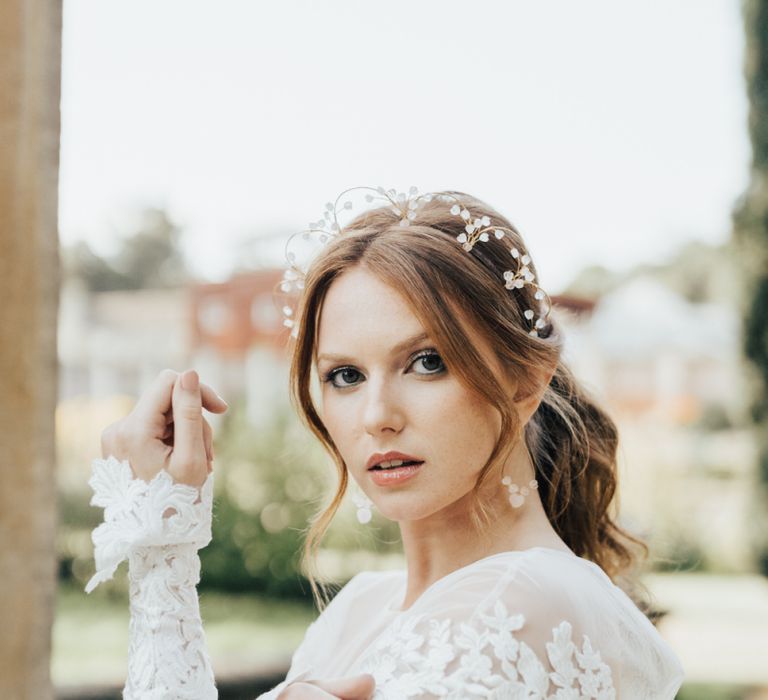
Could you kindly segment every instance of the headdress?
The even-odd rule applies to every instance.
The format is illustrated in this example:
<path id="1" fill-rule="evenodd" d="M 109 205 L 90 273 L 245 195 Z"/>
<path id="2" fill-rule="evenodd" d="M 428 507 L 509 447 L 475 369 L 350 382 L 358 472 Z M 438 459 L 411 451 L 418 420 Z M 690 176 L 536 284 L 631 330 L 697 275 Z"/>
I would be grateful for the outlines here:
<path id="1" fill-rule="evenodd" d="M 450 214 L 461 218 L 465 223 L 463 232 L 456 236 L 456 241 L 469 253 L 478 242 L 489 242 L 492 235 L 497 241 L 518 234 L 511 228 L 493 225 L 487 215 L 474 216 L 458 196 L 444 192 L 419 194 L 417 188 L 411 187 L 407 193 L 380 187 L 357 186 L 343 191 L 334 202 L 328 202 L 322 216 L 318 221 L 309 223 L 307 228 L 290 237 L 286 246 L 287 266 L 280 284 L 282 294 L 300 293 L 303 288 L 307 265 L 301 262 L 301 253 L 291 248 L 298 243 L 323 246 L 339 235 L 343 229 L 340 219 L 346 212 L 353 210 L 352 193 L 364 193 L 366 203 L 380 202 L 398 216 L 400 227 L 408 227 L 417 217 L 419 208 L 424 204 L 435 200 L 443 202 L 449 207 Z M 552 306 L 550 298 L 544 290 L 539 287 L 529 267 L 531 260 L 528 254 L 519 250 L 515 245 L 510 244 L 511 269 L 504 271 L 501 281 L 508 290 L 519 289 L 527 285 L 535 288 L 534 297 L 540 310 L 529 308 L 523 312 L 531 327 L 528 334 L 539 337 L 538 331 L 546 325 Z M 291 335 L 296 338 L 297 332 L 294 319 L 294 308 L 287 303 L 283 303 L 284 326 L 291 328 Z"/>

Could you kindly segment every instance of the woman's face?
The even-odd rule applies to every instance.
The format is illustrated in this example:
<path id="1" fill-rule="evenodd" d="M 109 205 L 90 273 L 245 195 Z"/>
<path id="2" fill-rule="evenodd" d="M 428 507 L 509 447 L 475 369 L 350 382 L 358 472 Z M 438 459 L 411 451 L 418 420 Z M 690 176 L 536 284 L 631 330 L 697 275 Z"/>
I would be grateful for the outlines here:
<path id="1" fill-rule="evenodd" d="M 316 366 L 322 383 L 322 418 L 352 477 L 385 517 L 398 521 L 419 520 L 448 509 L 464 507 L 458 502 L 472 490 L 479 472 L 489 457 L 500 429 L 499 411 L 470 392 L 446 368 L 431 339 L 402 296 L 360 265 L 346 271 L 330 286 L 321 312 Z M 397 469 L 369 469 L 370 461 L 393 450 L 422 462 L 419 466 Z"/>

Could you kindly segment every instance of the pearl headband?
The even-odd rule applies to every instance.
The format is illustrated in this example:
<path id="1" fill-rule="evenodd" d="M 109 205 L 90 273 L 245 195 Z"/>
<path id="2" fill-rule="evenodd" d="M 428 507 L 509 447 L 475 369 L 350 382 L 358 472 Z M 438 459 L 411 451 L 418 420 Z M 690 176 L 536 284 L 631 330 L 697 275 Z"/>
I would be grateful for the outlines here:
<path id="1" fill-rule="evenodd" d="M 478 242 L 488 242 L 491 235 L 500 240 L 515 233 L 512 229 L 501 226 L 492 226 L 488 216 L 474 217 L 458 197 L 445 193 L 428 193 L 419 195 L 417 188 L 411 187 L 407 193 L 376 187 L 359 186 L 345 190 L 332 202 L 327 203 L 322 217 L 317 222 L 310 222 L 307 229 L 291 236 L 286 246 L 287 266 L 280 284 L 280 291 L 286 294 L 303 291 L 306 268 L 300 264 L 298 253 L 289 249 L 298 240 L 304 242 L 313 241 L 321 246 L 338 236 L 342 229 L 338 218 L 345 212 L 355 208 L 350 198 L 341 203 L 341 199 L 353 192 L 364 191 L 366 203 L 380 202 L 398 216 L 400 227 L 407 227 L 416 219 L 418 210 L 425 203 L 437 200 L 450 205 L 450 214 L 459 217 L 465 222 L 464 231 L 456 237 L 457 242 L 469 253 Z M 530 335 L 539 337 L 538 331 L 546 325 L 552 306 L 549 296 L 538 285 L 529 267 L 531 260 L 529 255 L 512 246 L 510 250 L 513 268 L 503 272 L 503 282 L 506 289 L 519 289 L 527 285 L 535 288 L 534 299 L 545 309 L 537 315 L 535 309 L 525 309 L 524 316 L 531 323 Z M 291 336 L 296 337 L 298 330 L 295 325 L 293 307 L 286 304 L 282 306 L 283 324 L 291 330 Z"/>

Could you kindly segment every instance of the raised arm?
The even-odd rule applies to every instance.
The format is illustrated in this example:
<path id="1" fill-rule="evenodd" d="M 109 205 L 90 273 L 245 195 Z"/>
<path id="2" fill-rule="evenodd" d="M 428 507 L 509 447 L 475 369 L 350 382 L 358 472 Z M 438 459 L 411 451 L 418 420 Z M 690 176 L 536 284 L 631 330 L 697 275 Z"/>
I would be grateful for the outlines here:
<path id="1" fill-rule="evenodd" d="M 124 700 L 211 700 L 218 697 L 201 622 L 196 586 L 200 579 L 200 560 L 196 552 L 211 541 L 213 469 L 212 429 L 202 416 L 202 409 L 222 413 L 228 406 L 190 370 L 182 376 L 171 370 L 162 371 L 128 416 L 107 427 L 102 434 L 102 458 L 93 461 L 90 483 L 94 493 L 90 504 L 104 507 L 104 522 L 94 530 L 96 572 L 85 587 L 88 593 L 105 580 L 111 579 L 119 563 L 129 560 L 130 606 L 128 676 L 123 694 Z M 302 681 L 313 676 L 308 656 L 324 642 L 317 638 L 318 625 L 311 626 L 315 634 L 309 634 L 297 651 L 286 681 L 259 697 L 268 700 L 323 698 L 367 699 L 373 689 L 371 677 Z"/>
<path id="2" fill-rule="evenodd" d="M 218 697 L 208 656 L 200 618 L 196 586 L 200 578 L 200 562 L 196 551 L 210 542 L 213 477 L 212 430 L 201 414 L 203 409 L 220 413 L 227 409 L 227 404 L 191 370 L 182 374 L 164 369 L 138 401 L 129 415 L 106 428 L 102 434 L 102 459 L 93 461 L 93 472 L 89 483 L 95 492 L 90 504 L 104 507 L 104 522 L 94 530 L 96 572 L 85 588 L 90 593 L 99 583 L 112 577 L 120 561 L 129 559 L 130 603 L 130 639 L 127 680 L 124 692 L 125 700 L 144 700 L 164 698 L 212 699 Z"/>
<path id="3" fill-rule="evenodd" d="M 200 488 L 174 482 L 167 471 L 160 471 L 149 483 L 134 477 L 129 462 L 110 457 L 106 460 L 94 460 L 90 484 L 94 492 L 90 504 L 104 507 L 104 522 L 95 529 L 92 536 L 95 547 L 96 572 L 85 588 L 89 593 L 100 583 L 111 578 L 120 562 L 128 558 L 130 607 L 128 674 L 123 696 L 127 700 L 147 700 L 151 698 L 183 698 L 209 700 L 218 697 L 201 622 L 196 586 L 200 578 L 200 561 L 196 551 L 210 543 L 213 478 L 212 472 Z"/>

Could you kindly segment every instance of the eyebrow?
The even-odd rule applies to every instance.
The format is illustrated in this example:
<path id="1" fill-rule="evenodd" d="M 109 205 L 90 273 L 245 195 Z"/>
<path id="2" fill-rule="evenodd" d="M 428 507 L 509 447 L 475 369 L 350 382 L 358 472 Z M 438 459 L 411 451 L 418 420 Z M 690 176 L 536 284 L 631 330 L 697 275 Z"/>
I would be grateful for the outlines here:
<path id="1" fill-rule="evenodd" d="M 429 339 L 429 334 L 425 332 L 421 332 L 405 339 L 391 348 L 390 354 L 398 354 L 421 342 Z M 331 353 L 323 353 L 317 357 L 317 363 L 323 360 L 334 362 L 350 361 L 352 358 L 346 355 Z"/>

